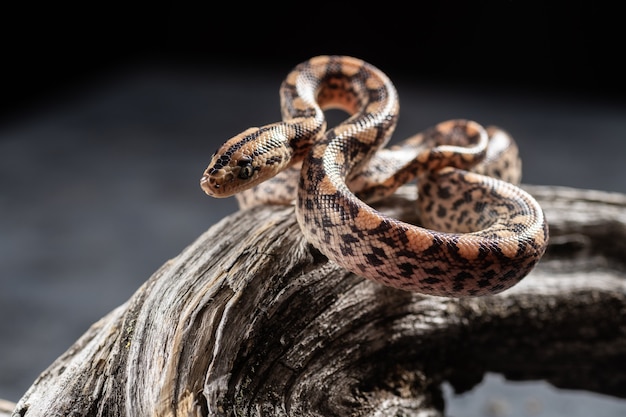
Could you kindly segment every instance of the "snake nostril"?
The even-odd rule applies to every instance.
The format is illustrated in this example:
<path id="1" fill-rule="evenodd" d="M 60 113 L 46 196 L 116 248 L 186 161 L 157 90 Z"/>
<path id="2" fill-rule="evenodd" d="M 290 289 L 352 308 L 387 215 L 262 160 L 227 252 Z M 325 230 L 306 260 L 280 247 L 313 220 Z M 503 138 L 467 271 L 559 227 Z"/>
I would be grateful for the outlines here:
<path id="1" fill-rule="evenodd" d="M 215 192 L 220 189 L 221 183 L 213 176 L 206 172 L 200 179 L 200 186 L 206 193 L 213 196 Z"/>

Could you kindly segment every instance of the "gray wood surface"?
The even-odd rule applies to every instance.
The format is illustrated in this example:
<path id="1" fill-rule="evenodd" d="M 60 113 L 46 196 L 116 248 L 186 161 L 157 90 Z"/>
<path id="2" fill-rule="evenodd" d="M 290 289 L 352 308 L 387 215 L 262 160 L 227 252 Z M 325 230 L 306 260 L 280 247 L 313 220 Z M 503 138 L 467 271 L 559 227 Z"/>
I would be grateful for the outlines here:
<path id="1" fill-rule="evenodd" d="M 218 222 L 160 269 L 125 303 L 98 321 L 39 377 L 18 404 L 17 414 L 26 416 L 61 415 L 265 415 L 443 415 L 442 382 L 448 380 L 458 393 L 474 387 L 488 371 L 501 373 L 512 379 L 544 379 L 559 387 L 584 389 L 626 398 L 624 362 L 626 354 L 624 311 L 626 307 L 625 254 L 626 238 L 626 195 L 568 188 L 535 186 L 527 188 L 543 205 L 551 230 L 550 246 L 542 262 L 523 282 L 500 295 L 468 299 L 445 299 L 393 290 L 358 277 L 330 263 L 302 239 L 291 207 L 261 207 L 235 213 Z M 413 207 L 414 189 L 405 186 L 380 209 L 408 221 L 419 221 Z"/>

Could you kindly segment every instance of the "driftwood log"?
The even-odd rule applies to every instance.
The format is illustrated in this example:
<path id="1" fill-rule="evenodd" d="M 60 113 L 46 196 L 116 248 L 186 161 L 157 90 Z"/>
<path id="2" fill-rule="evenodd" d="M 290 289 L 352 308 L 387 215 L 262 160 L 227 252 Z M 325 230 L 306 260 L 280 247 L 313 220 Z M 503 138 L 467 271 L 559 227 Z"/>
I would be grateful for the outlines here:
<path id="1" fill-rule="evenodd" d="M 585 389 L 626 398 L 626 195 L 552 187 L 526 187 L 544 207 L 551 229 L 550 247 L 540 264 L 522 283 L 499 295 L 478 298 L 454 299 L 431 297 L 387 288 L 348 273 L 330 262 L 303 240 L 291 207 L 261 207 L 235 213 L 217 223 L 173 259 L 166 263 L 125 303 L 97 322 L 38 378 L 15 407 L 14 416 L 203 416 L 207 415 L 332 416 L 443 415 L 442 382 L 448 381 L 458 393 L 472 389 L 487 371 L 502 373 L 509 379 L 544 379 L 558 387 Z M 412 203 L 414 191 L 406 186 L 378 208 L 407 221 L 420 222 Z"/>

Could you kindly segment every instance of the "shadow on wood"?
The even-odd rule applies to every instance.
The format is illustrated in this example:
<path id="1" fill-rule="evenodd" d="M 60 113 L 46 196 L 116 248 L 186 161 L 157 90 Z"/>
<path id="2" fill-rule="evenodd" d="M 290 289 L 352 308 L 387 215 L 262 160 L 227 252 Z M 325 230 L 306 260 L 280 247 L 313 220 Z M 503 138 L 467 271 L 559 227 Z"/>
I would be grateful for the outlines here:
<path id="1" fill-rule="evenodd" d="M 391 289 L 355 276 L 330 263 L 302 239 L 292 207 L 261 207 L 238 212 L 218 222 L 175 258 L 165 264 L 126 302 L 96 323 L 40 376 L 17 405 L 14 416 L 86 415 L 91 416 L 289 415 L 330 416 L 443 415 L 442 382 L 448 381 L 458 393 L 471 389 L 491 370 L 512 379 L 544 379 L 559 387 L 584 389 L 626 398 L 626 328 L 625 324 L 626 296 L 626 195 L 563 188 L 526 186 L 544 207 L 551 229 L 550 247 L 537 268 L 519 284 L 500 295 L 465 299 L 437 298 Z M 407 186 L 377 208 L 403 220 L 418 222 L 412 203 L 414 190 Z"/>

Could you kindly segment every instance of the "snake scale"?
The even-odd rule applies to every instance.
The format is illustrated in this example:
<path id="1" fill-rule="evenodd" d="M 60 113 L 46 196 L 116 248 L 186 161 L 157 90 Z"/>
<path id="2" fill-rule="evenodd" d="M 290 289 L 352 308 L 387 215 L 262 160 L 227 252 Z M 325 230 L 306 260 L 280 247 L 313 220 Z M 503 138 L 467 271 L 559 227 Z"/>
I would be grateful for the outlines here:
<path id="1" fill-rule="evenodd" d="M 438 296 L 458 297 L 496 294 L 514 285 L 530 272 L 545 252 L 548 238 L 548 227 L 541 208 L 534 198 L 514 184 L 520 181 L 521 168 L 515 143 L 507 133 L 495 127 L 485 128 L 470 120 L 452 120 L 441 123 L 393 147 L 385 148 L 397 123 L 399 108 L 397 91 L 386 75 L 368 62 L 348 56 L 318 56 L 298 65 L 288 74 L 280 89 L 282 121 L 248 129 L 230 139 L 215 152 L 201 179 L 201 187 L 209 196 L 224 197 L 237 194 L 242 208 L 264 203 L 287 204 L 294 202 L 297 220 L 306 239 L 329 259 L 359 275 L 391 287 Z M 409 224 L 387 216 L 367 204 L 390 195 L 401 185 L 412 180 L 417 182 L 421 225 Z M 324 111 L 333 108 L 343 109 L 349 116 L 336 126 L 327 129 Z"/>

